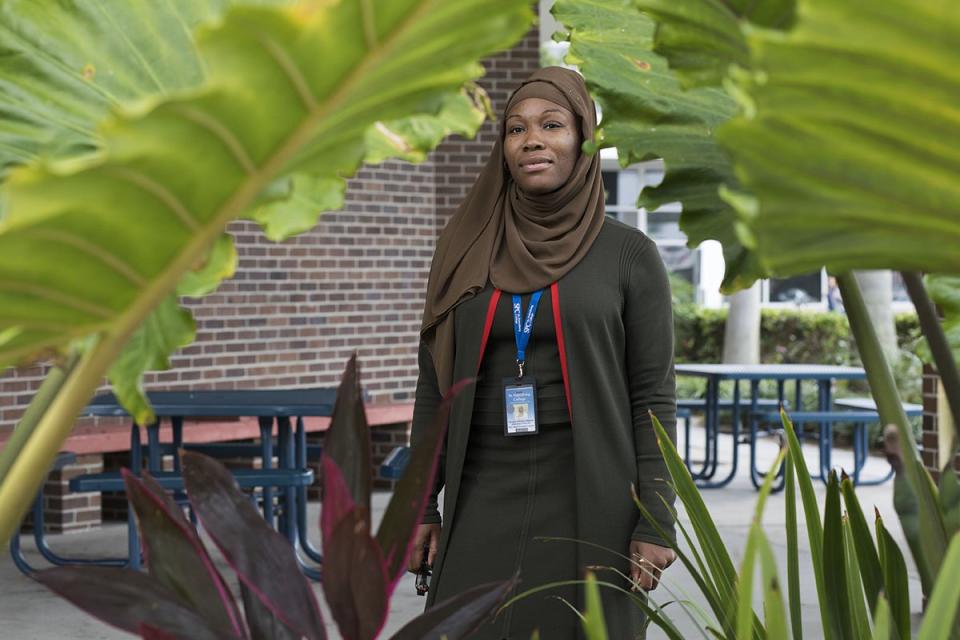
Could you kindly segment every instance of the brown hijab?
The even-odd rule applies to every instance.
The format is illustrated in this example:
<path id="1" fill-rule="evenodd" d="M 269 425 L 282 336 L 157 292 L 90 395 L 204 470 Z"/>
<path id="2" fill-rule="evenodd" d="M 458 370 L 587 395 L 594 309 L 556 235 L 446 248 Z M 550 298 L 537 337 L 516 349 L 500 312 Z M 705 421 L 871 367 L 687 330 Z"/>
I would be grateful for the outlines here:
<path id="1" fill-rule="evenodd" d="M 513 293 L 531 292 L 550 285 L 564 276 L 584 257 L 598 234 L 604 220 L 604 197 L 599 154 L 589 155 L 581 153 L 567 182 L 554 192 L 531 196 L 520 191 L 506 166 L 503 151 L 504 121 L 512 106 L 527 98 L 542 98 L 561 105 L 577 116 L 582 140 L 592 140 L 596 126 L 596 112 L 581 75 L 561 67 L 546 67 L 535 72 L 511 95 L 500 121 L 500 136 L 471 190 L 440 235 L 429 278 L 421 333 L 434 362 L 441 391 L 445 392 L 452 383 L 454 350 L 453 308 L 474 296 L 490 282 L 499 289 Z"/>

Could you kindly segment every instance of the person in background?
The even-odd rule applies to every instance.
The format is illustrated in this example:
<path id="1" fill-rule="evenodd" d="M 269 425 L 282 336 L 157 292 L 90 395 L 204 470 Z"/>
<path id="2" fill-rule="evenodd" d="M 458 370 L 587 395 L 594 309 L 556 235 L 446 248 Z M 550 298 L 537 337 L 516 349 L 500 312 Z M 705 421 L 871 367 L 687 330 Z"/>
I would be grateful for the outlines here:
<path id="1" fill-rule="evenodd" d="M 845 311 L 841 295 L 837 281 L 834 276 L 829 276 L 828 279 L 827 305 L 829 311 L 833 312 L 834 311 L 844 313 Z"/>
<path id="2" fill-rule="evenodd" d="M 652 590 L 675 556 L 668 544 L 640 514 L 631 496 L 631 486 L 668 536 L 674 537 L 673 497 L 650 417 L 654 413 L 675 440 L 675 397 L 671 297 L 667 275 L 654 242 L 641 232 L 605 216 L 599 155 L 581 153 L 582 142 L 594 138 L 596 109 L 578 73 L 552 66 L 535 72 L 511 95 L 500 123 L 500 136 L 473 187 L 440 236 L 431 269 L 422 326 L 412 444 L 434 416 L 442 396 L 457 379 L 478 378 L 454 399 L 435 488 L 415 541 L 409 569 L 420 569 L 420 549 L 427 544 L 433 572 L 427 608 L 480 584 L 520 577 L 518 593 L 554 582 L 582 579 L 586 567 L 609 566 L 631 577 L 633 590 Z M 535 628 L 545 640 L 577 639 L 581 622 L 555 595 L 582 609 L 582 586 L 564 586 L 534 594 L 516 602 L 472 636 L 480 639 L 529 638 Z M 640 633 L 641 613 L 624 593 L 601 589 L 610 638 L 634 638 Z M 615 582 L 623 579 L 608 570 L 599 578 Z M 542 540 L 549 535 L 588 543 Z M 437 505 L 441 487 L 444 491 L 442 516 Z"/>

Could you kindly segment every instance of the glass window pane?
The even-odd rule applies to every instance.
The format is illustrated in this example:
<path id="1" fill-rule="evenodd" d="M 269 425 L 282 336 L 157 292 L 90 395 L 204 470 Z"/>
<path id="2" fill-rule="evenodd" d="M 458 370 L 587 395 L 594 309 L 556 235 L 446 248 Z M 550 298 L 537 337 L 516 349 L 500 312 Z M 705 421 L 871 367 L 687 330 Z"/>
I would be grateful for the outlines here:
<path id="1" fill-rule="evenodd" d="M 619 204 L 618 199 L 618 171 L 602 171 L 602 177 L 605 194 L 605 204 L 608 206 L 615 206 Z"/>
<path id="2" fill-rule="evenodd" d="M 820 272 L 783 279 L 769 279 L 769 302 L 775 302 L 799 304 L 816 303 L 821 301 L 822 291 L 822 280 Z"/>

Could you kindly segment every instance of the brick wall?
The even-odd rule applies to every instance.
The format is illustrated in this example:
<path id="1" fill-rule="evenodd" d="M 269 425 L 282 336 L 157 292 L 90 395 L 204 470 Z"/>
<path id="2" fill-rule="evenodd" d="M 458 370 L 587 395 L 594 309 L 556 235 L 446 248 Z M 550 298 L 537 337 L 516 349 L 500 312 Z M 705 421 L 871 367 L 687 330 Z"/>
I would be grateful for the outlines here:
<path id="1" fill-rule="evenodd" d="M 47 533 L 60 533 L 84 530 L 98 526 L 101 521 L 101 495 L 97 493 L 72 493 L 69 489 L 69 480 L 79 475 L 90 473 L 98 473 L 103 470 L 102 456 L 96 454 L 78 456 L 75 462 L 51 473 L 43 486 L 44 528 Z M 28 531 L 33 529 L 32 514 L 24 520 L 23 530 Z"/>
<path id="2" fill-rule="evenodd" d="M 252 222 L 240 221 L 229 225 L 240 257 L 236 275 L 214 293 L 199 300 L 184 300 L 197 319 L 197 341 L 172 357 L 172 370 L 146 376 L 147 389 L 264 388 L 337 385 L 346 360 L 354 350 L 359 354 L 363 385 L 375 402 L 411 400 L 416 381 L 416 355 L 423 298 L 436 235 L 470 187 L 497 134 L 495 122 L 487 122 L 475 141 L 453 137 L 439 146 L 426 163 L 415 165 L 395 161 L 362 169 L 349 183 L 344 210 L 324 214 L 315 229 L 280 244 L 269 242 Z M 513 88 L 539 65 L 538 33 L 534 28 L 515 48 L 483 62 L 488 74 L 480 81 L 499 113 Z M 9 428 L 19 419 L 46 372 L 40 366 L 0 373 L 0 429 Z"/>
<path id="3" fill-rule="evenodd" d="M 928 365 L 924 365 L 922 382 L 923 410 L 921 445 L 921 455 L 924 465 L 933 473 L 937 473 L 938 459 L 937 386 L 938 378 L 934 369 Z"/>

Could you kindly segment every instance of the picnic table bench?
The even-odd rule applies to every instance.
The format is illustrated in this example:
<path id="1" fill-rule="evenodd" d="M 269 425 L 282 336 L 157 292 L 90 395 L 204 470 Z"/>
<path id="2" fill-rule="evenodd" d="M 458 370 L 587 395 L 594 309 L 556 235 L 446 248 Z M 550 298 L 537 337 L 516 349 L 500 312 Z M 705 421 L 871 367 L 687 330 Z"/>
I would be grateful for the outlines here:
<path id="1" fill-rule="evenodd" d="M 833 408 L 828 410 L 810 411 L 791 411 L 787 413 L 793 425 L 799 427 L 806 424 L 819 424 L 817 435 L 819 453 L 818 478 L 827 484 L 832 466 L 833 428 L 836 423 L 851 423 L 853 427 L 852 438 L 854 461 L 851 477 L 855 486 L 880 484 L 888 480 L 893 474 L 892 467 L 887 474 L 881 477 L 867 480 L 861 479 L 861 472 L 865 464 L 869 453 L 868 426 L 881 420 L 873 398 L 838 398 L 833 401 Z M 782 421 L 779 412 L 760 411 L 755 414 L 759 421 L 778 424 Z M 909 417 L 921 416 L 923 412 L 921 404 L 903 403 L 904 412 Z M 797 429 L 802 438 L 802 430 Z"/>

